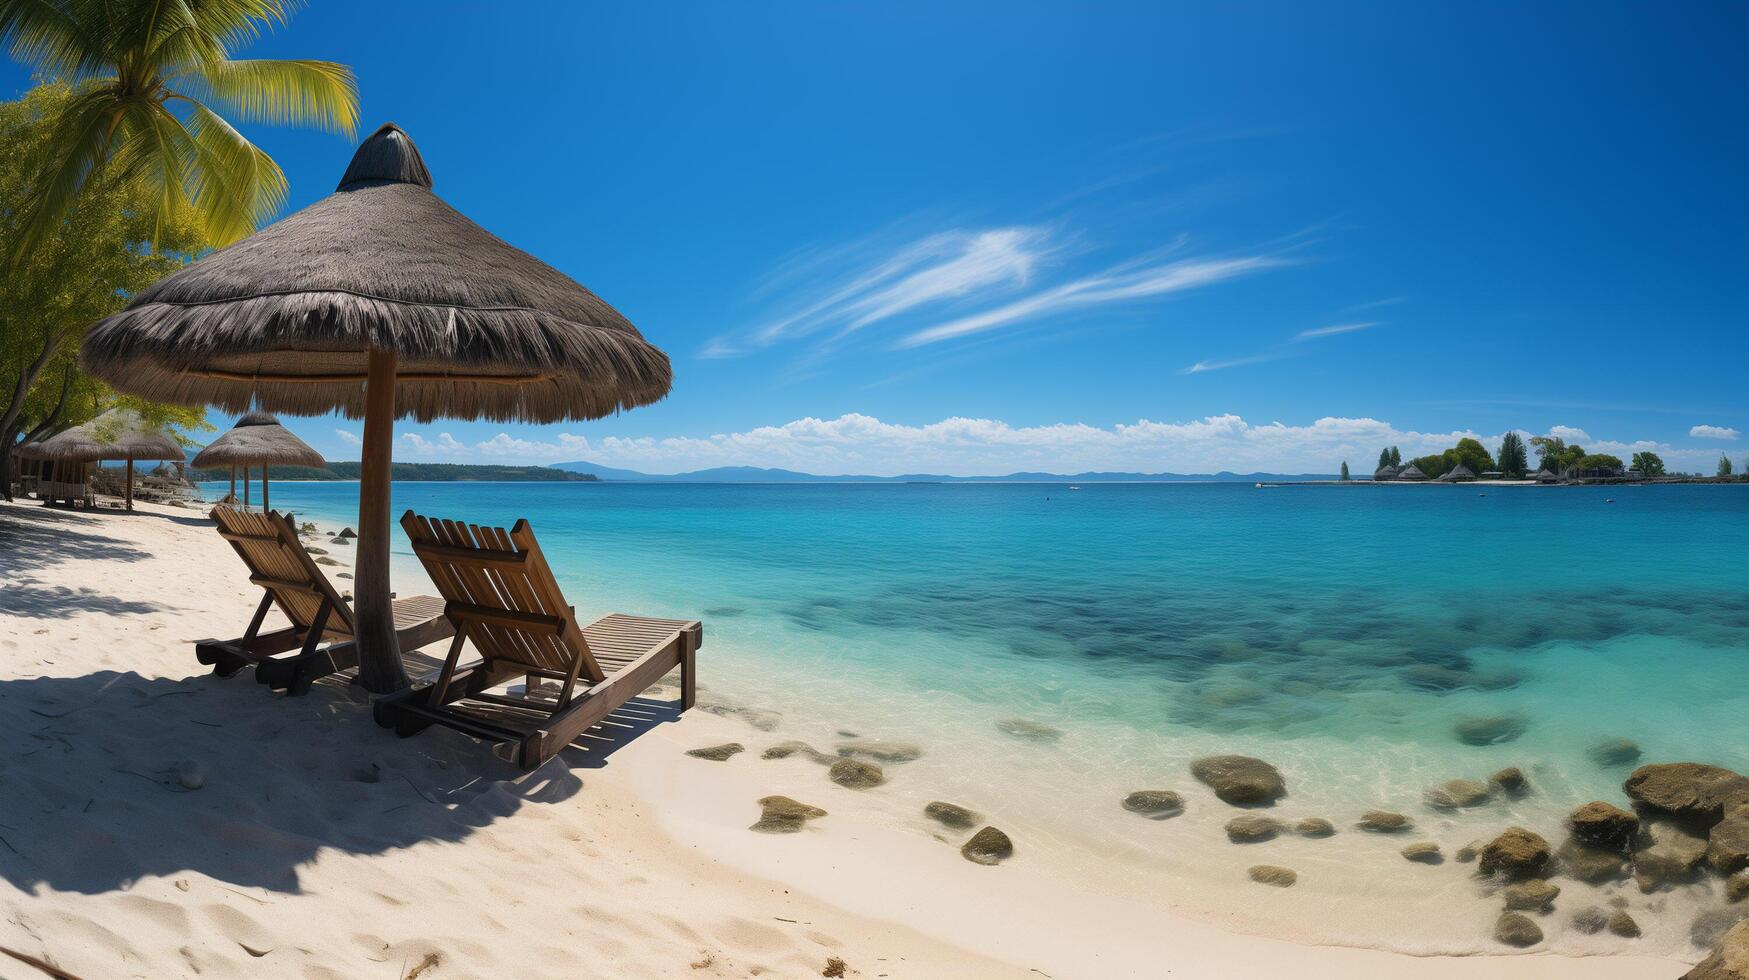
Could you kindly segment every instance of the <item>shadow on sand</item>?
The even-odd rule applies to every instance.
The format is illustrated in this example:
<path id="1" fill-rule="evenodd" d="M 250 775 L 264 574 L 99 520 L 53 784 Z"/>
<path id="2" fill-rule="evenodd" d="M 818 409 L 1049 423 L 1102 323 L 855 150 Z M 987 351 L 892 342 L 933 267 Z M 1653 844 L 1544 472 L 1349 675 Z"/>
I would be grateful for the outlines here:
<path id="1" fill-rule="evenodd" d="M 10 747 L 0 758 L 0 874 L 26 894 L 39 886 L 90 894 L 128 888 L 137 879 L 192 870 L 234 886 L 298 893 L 300 867 L 326 849 L 366 856 L 431 841 L 457 842 L 528 805 L 563 803 L 583 788 L 573 769 L 600 766 L 614 751 L 653 726 L 678 717 L 677 704 L 636 700 L 546 766 L 527 775 L 465 735 L 437 728 L 403 740 L 372 722 L 368 695 L 339 677 L 324 678 L 306 698 L 273 697 L 243 674 L 228 680 L 199 676 L 176 680 L 109 671 L 71 677 L 0 681 L 0 735 Z"/>

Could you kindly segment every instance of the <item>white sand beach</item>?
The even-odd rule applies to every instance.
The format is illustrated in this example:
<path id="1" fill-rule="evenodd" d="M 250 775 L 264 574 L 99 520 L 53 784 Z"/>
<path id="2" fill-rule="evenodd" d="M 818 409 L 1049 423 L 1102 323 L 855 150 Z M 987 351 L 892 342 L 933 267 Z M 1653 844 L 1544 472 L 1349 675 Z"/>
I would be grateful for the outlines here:
<path id="1" fill-rule="evenodd" d="M 1306 945 L 1249 933 L 1255 922 L 1185 911 L 1171 887 L 1156 902 L 1114 890 L 1060 862 L 1030 859 L 1021 835 L 1015 857 L 993 868 L 970 864 L 922 821 L 893 822 L 874 791 L 835 786 L 813 765 L 761 763 L 760 751 L 789 737 L 710 711 L 674 712 L 671 683 L 541 769 L 525 775 L 468 737 L 437 727 L 405 740 L 373 723 L 368 696 L 334 676 L 300 699 L 270 693 L 249 675 L 215 679 L 192 656 L 195 640 L 241 634 L 260 593 L 199 511 L 142 505 L 137 513 L 57 511 L 31 503 L 0 505 L 0 728 L 10 749 L 0 757 L 0 947 L 79 977 L 808 977 L 1182 977 L 1673 978 L 1689 965 L 1674 959 L 1620 955 L 1577 957 L 1541 953 L 1413 957 L 1370 949 Z M 752 834 L 759 798 L 777 792 L 828 811 L 795 835 Z M 748 750 L 722 763 L 687 757 L 686 750 L 735 740 Z M 20 959 L 0 956 L 0 978 L 48 976 Z M 394 587 L 403 594 L 432 591 L 400 565 Z M 712 673 L 708 622 L 699 675 L 708 694 Z M 1251 884 L 1261 905 L 1289 894 Z"/>

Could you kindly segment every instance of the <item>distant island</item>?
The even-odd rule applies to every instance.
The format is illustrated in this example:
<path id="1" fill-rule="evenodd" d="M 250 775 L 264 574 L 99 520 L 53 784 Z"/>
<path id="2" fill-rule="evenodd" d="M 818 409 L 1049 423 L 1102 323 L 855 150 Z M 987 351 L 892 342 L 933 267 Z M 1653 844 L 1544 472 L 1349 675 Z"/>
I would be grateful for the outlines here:
<path id="1" fill-rule="evenodd" d="M 397 481 L 465 482 L 588 482 L 598 480 L 594 474 L 540 466 L 397 462 L 392 467 L 391 479 Z M 274 481 L 342 481 L 359 479 L 359 462 L 338 461 L 321 468 L 290 466 L 274 466 L 268 474 Z M 227 481 L 231 475 L 228 469 L 191 469 L 189 478 L 196 481 Z"/>
<path id="2" fill-rule="evenodd" d="M 673 474 L 649 474 L 633 470 L 602 466 L 585 461 L 551 463 L 552 468 L 569 472 L 587 472 L 604 481 L 674 483 L 1082 483 L 1185 482 L 1235 483 L 1265 481 L 1308 481 L 1336 479 L 1336 474 L 1235 473 L 1226 471 L 1210 474 L 1107 472 L 1084 472 L 1069 474 L 1042 472 L 1018 472 L 997 476 L 956 476 L 932 474 L 906 474 L 888 477 L 868 475 L 819 475 L 783 469 L 739 466 L 718 467 Z"/>

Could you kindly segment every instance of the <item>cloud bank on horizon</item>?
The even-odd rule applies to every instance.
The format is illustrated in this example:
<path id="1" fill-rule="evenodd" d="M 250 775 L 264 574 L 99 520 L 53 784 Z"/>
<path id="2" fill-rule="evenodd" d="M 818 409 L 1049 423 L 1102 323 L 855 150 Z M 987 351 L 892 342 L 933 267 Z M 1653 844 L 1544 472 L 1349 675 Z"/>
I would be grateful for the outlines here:
<path id="1" fill-rule="evenodd" d="M 402 432 L 395 450 L 398 460 L 537 464 L 575 461 L 662 474 L 725 466 L 781 468 L 821 475 L 895 476 L 913 472 L 960 476 L 999 475 L 1022 471 L 1069 473 L 1089 471 L 1206 473 L 1219 471 L 1332 473 L 1346 460 L 1357 475 L 1369 472 L 1381 448 L 1396 445 L 1409 457 L 1441 451 L 1465 436 L 1479 439 L 1493 451 L 1504 433 L 1415 431 L 1373 418 L 1321 418 L 1305 425 L 1255 424 L 1231 413 L 1184 422 L 1140 421 L 1104 427 L 1073 423 L 1015 427 L 999 420 L 955 417 L 924 425 L 896 424 L 853 412 L 833 419 L 803 418 L 783 424 L 699 437 L 589 437 L 564 431 L 541 439 L 518 438 L 506 432 L 469 444 L 442 430 Z M 1594 439 L 1582 429 L 1553 425 L 1548 434 L 1626 459 L 1634 452 L 1654 451 L 1676 469 L 1709 470 L 1718 450 L 1655 442 Z"/>

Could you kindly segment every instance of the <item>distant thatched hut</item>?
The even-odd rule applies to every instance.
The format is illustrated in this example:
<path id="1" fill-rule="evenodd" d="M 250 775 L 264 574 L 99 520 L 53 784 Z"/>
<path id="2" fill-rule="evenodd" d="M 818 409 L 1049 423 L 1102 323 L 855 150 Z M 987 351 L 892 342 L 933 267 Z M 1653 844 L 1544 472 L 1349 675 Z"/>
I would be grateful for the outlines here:
<path id="1" fill-rule="evenodd" d="M 184 460 L 183 447 L 168 433 L 150 426 L 133 410 L 117 408 L 106 412 L 89 422 L 66 430 L 40 442 L 20 447 L 19 456 L 51 462 L 51 471 L 37 482 L 38 495 L 46 503 L 88 501 L 90 497 L 88 482 L 91 464 L 107 460 L 126 461 L 126 507 L 132 511 L 133 463 L 137 460 Z"/>
<path id="2" fill-rule="evenodd" d="M 1540 483 L 1555 483 L 1560 481 L 1561 477 L 1557 473 L 1545 468 L 1535 474 L 1534 479 Z"/>
<path id="3" fill-rule="evenodd" d="M 1400 481 L 1411 481 L 1424 482 L 1430 479 L 1426 474 L 1415 465 L 1411 463 L 1398 472 L 1396 479 Z"/>
<path id="4" fill-rule="evenodd" d="M 277 417 L 267 412 L 251 412 L 240 418 L 233 428 L 205 448 L 193 461 L 196 467 L 230 467 L 232 475 L 231 495 L 235 497 L 235 473 L 238 466 L 244 467 L 244 502 L 248 501 L 249 467 L 256 465 L 261 466 L 263 509 L 269 508 L 268 467 L 274 464 L 313 467 L 326 466 L 325 460 L 317 451 L 281 425 Z"/>
<path id="5" fill-rule="evenodd" d="M 1398 477 L 1399 473 L 1397 468 L 1387 464 L 1378 468 L 1374 473 L 1372 477 L 1373 481 L 1389 481 Z"/>
<path id="6" fill-rule="evenodd" d="M 1437 482 L 1446 482 L 1450 483 L 1474 481 L 1477 477 L 1474 471 L 1470 469 L 1464 464 L 1460 462 L 1451 470 L 1437 478 Z"/>

